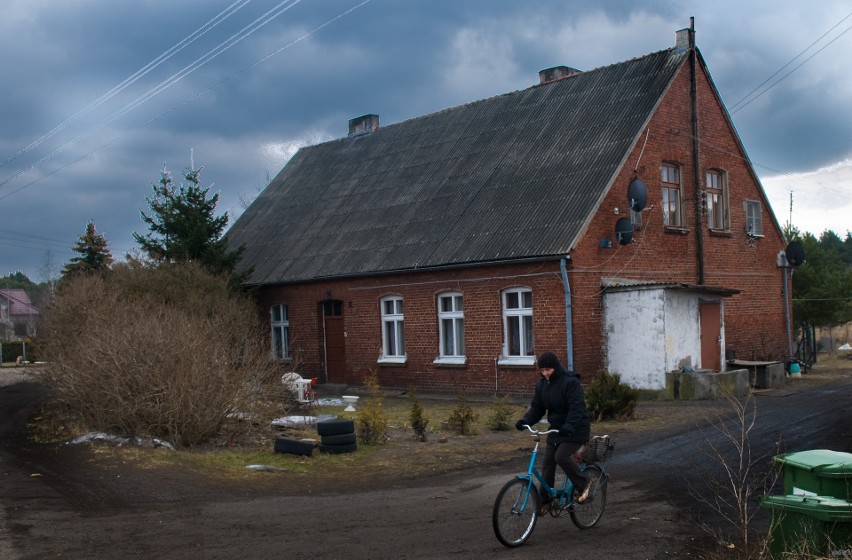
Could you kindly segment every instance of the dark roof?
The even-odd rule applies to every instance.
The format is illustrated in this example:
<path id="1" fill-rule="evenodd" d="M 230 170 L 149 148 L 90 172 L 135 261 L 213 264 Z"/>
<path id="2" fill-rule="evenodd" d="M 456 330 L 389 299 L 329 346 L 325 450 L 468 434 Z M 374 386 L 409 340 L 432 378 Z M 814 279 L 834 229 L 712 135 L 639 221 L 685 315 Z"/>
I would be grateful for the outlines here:
<path id="1" fill-rule="evenodd" d="M 234 224 L 227 235 L 231 247 L 247 247 L 239 269 L 255 268 L 247 284 L 286 283 L 328 278 L 566 255 L 575 245 L 689 52 L 683 49 L 671 49 L 384 127 L 368 132 L 301 149 Z"/>

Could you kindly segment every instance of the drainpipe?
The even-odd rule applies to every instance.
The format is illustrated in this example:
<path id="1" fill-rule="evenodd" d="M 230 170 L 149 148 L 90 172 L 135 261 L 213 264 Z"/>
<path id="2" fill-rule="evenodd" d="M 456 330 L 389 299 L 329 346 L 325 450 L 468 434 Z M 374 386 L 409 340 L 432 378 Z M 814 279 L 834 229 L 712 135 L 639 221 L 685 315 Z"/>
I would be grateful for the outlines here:
<path id="1" fill-rule="evenodd" d="M 563 282 L 565 297 L 566 339 L 566 369 L 573 372 L 573 336 L 571 314 L 571 307 L 572 307 L 570 287 L 567 274 L 566 265 L 566 257 L 560 258 L 560 268 Z"/>
<path id="2" fill-rule="evenodd" d="M 704 254 L 701 187 L 699 141 L 698 105 L 697 98 L 697 55 L 695 43 L 694 17 L 690 17 L 689 39 L 691 82 L 690 94 L 693 148 L 695 220 L 697 251 L 698 285 L 705 285 Z"/>

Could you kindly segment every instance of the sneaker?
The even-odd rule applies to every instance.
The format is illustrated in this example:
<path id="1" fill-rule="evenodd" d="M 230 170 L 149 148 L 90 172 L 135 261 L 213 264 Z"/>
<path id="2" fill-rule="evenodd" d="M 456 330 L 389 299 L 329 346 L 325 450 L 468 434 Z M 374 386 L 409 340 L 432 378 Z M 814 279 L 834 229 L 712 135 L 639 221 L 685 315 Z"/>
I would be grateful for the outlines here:
<path id="1" fill-rule="evenodd" d="M 541 499 L 539 506 L 538 514 L 541 515 L 547 514 L 551 508 L 551 503 L 550 499 Z"/>

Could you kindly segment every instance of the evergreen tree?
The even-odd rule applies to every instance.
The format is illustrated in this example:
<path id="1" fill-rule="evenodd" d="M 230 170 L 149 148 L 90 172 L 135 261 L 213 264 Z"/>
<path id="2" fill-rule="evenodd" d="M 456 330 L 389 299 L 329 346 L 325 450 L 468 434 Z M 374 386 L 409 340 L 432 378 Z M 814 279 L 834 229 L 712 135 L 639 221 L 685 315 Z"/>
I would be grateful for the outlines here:
<path id="1" fill-rule="evenodd" d="M 794 319 L 796 323 L 806 322 L 821 326 L 844 323 L 852 320 L 852 267 L 843 260 L 844 244 L 834 232 L 825 231 L 818 239 L 808 232 L 801 238 L 806 260 L 803 265 L 794 269 L 793 280 L 793 303 Z"/>
<path id="2" fill-rule="evenodd" d="M 72 250 L 80 255 L 71 258 L 62 271 L 62 277 L 66 278 L 73 274 L 79 273 L 102 272 L 107 271 L 113 262 L 113 257 L 108 246 L 108 240 L 101 234 L 97 233 L 94 221 L 88 221 L 85 231 L 78 240 Z"/>
<path id="3" fill-rule="evenodd" d="M 189 183 L 175 186 L 169 173 L 164 166 L 159 183 L 153 186 L 154 195 L 146 198 L 152 214 L 141 213 L 142 219 L 150 231 L 145 236 L 135 233 L 134 238 L 148 257 L 157 262 L 200 262 L 210 273 L 231 275 L 243 252 L 243 247 L 229 252 L 223 234 L 228 222 L 227 213 L 217 217 L 214 212 L 219 199 L 219 193 L 209 195 L 209 188 L 203 188 L 200 184 L 200 174 L 203 168 L 193 169 L 192 164 L 185 172 L 184 177 Z"/>

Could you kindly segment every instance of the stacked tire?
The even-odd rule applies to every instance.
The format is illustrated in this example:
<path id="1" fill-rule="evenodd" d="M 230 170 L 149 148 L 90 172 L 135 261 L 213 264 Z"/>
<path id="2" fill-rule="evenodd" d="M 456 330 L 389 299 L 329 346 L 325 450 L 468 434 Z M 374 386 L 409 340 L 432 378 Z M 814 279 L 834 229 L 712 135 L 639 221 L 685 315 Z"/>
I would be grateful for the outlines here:
<path id="1" fill-rule="evenodd" d="M 354 427 L 354 421 L 347 419 L 337 419 L 317 423 L 317 430 L 320 437 L 319 449 L 321 453 L 337 454 L 346 453 L 351 453 L 357 450 L 357 442 Z"/>

